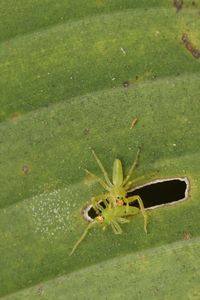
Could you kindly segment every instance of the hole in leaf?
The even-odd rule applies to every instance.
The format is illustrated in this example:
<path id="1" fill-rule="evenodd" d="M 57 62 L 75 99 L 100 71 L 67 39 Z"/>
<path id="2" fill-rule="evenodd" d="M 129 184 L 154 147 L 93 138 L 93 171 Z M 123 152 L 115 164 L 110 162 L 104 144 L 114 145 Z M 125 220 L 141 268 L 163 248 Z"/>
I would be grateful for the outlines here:
<path id="1" fill-rule="evenodd" d="M 139 195 L 144 203 L 144 207 L 147 208 L 152 208 L 152 209 L 158 206 L 160 206 L 168 204 L 174 204 L 181 201 L 186 200 L 188 196 L 189 184 L 189 182 L 187 178 L 173 178 L 171 179 L 162 179 L 151 182 L 142 186 L 140 186 L 131 191 L 128 192 L 128 197 L 135 195 Z M 137 206 L 137 203 L 134 203 L 134 206 Z"/>
<path id="2" fill-rule="evenodd" d="M 186 200 L 188 196 L 189 182 L 187 178 L 160 179 L 146 184 L 138 187 L 133 190 L 128 192 L 126 196 L 130 197 L 134 195 L 139 195 L 141 198 L 146 209 L 153 209 L 157 207 L 165 205 L 174 204 L 178 202 Z M 97 216 L 97 214 L 91 204 L 83 210 L 83 215 L 84 219 L 90 222 Z M 129 204 L 132 206 L 140 207 L 137 202 L 133 202 Z M 105 208 L 103 201 L 99 203 Z"/>
<path id="3" fill-rule="evenodd" d="M 89 210 L 88 211 L 88 215 L 91 219 L 92 220 L 98 215 L 92 206 L 91 206 Z"/>
<path id="4" fill-rule="evenodd" d="M 98 215 L 94 209 L 92 205 L 91 205 L 87 206 L 87 207 L 83 209 L 82 213 L 83 215 L 83 217 L 86 221 L 91 222 L 97 215 L 98 217 Z M 105 208 L 105 204 L 104 203 L 100 201 L 101 206 L 104 208 Z"/>

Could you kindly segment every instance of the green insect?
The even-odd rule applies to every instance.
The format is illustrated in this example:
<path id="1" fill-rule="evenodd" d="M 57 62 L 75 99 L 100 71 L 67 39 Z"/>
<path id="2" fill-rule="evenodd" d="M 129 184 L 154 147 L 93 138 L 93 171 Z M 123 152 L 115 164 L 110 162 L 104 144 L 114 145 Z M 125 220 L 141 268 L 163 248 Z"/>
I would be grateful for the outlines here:
<path id="1" fill-rule="evenodd" d="M 102 164 L 100 160 L 97 156 L 93 150 L 92 151 L 93 155 L 103 174 L 105 180 L 97 176 L 86 169 L 84 169 L 87 173 L 99 183 L 106 191 L 106 193 L 95 196 L 91 198 L 91 202 L 95 210 L 98 212 L 99 208 L 99 202 L 103 202 L 105 206 L 107 202 L 112 204 L 112 206 L 121 206 L 128 202 L 132 202 L 136 199 L 134 197 L 130 197 L 127 201 L 127 193 L 131 186 L 134 182 L 134 180 L 130 180 L 133 172 L 137 164 L 139 156 L 140 148 L 137 152 L 136 157 L 129 170 L 125 178 L 123 174 L 122 163 L 118 158 L 114 160 L 113 168 L 112 183 L 110 180 L 108 174 Z"/>
<path id="2" fill-rule="evenodd" d="M 122 230 L 119 224 L 129 223 L 131 221 L 130 220 L 126 218 L 129 216 L 133 216 L 137 214 L 141 211 L 142 214 L 144 218 L 144 230 L 147 234 L 147 217 L 146 213 L 144 209 L 143 203 L 140 197 L 136 195 L 137 196 L 130 197 L 132 198 L 130 202 L 134 201 L 138 201 L 139 205 L 140 208 L 131 206 L 129 204 L 129 200 L 127 200 L 126 205 L 120 206 L 113 206 L 112 203 L 106 203 L 106 208 L 103 208 L 100 203 L 98 207 L 100 214 L 96 217 L 95 217 L 93 221 L 89 223 L 89 224 L 84 231 L 82 235 L 76 243 L 73 248 L 70 254 L 69 253 L 70 257 L 75 251 L 79 245 L 83 240 L 87 234 L 90 229 L 98 224 L 104 231 L 110 224 L 115 234 L 121 234 Z"/>
<path id="3" fill-rule="evenodd" d="M 108 174 L 102 164 L 100 160 L 97 156 L 93 150 L 92 151 L 94 157 L 102 172 L 104 176 L 104 180 L 89 171 L 85 169 L 86 173 L 93 177 L 107 192 L 91 198 L 91 203 L 93 207 L 96 211 L 98 215 L 88 225 L 80 238 L 76 243 L 71 251 L 70 255 L 72 255 L 78 246 L 82 241 L 85 237 L 90 229 L 99 224 L 104 231 L 110 224 L 115 234 L 121 234 L 122 230 L 119 224 L 128 223 L 130 220 L 127 219 L 128 216 L 132 216 L 137 214 L 141 211 L 144 218 L 144 230 L 147 234 L 147 217 L 142 200 L 137 194 L 131 197 L 127 197 L 127 193 L 130 187 L 134 182 L 134 180 L 131 180 L 131 176 L 137 164 L 139 156 L 140 150 L 137 151 L 137 155 L 128 172 L 125 179 L 123 173 L 122 164 L 119 159 L 114 159 L 112 182 L 110 180 Z M 139 204 L 139 208 L 128 205 L 136 200 Z M 102 203 L 104 206 L 103 208 Z"/>

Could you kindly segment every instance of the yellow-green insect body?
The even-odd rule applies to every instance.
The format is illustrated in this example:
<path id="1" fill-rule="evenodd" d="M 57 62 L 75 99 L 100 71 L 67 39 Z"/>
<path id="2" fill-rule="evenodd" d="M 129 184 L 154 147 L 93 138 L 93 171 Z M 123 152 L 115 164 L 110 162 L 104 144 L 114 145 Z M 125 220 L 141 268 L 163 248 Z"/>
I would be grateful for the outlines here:
<path id="1" fill-rule="evenodd" d="M 134 169 L 136 167 L 140 151 L 138 150 L 136 157 L 136 158 L 130 168 L 125 178 L 124 179 L 122 164 L 120 160 L 115 158 L 113 166 L 112 183 L 110 180 L 107 172 L 103 166 L 101 162 L 93 150 L 92 152 L 93 154 L 95 159 L 101 170 L 104 176 L 104 180 L 101 178 L 92 173 L 86 169 L 84 170 L 91 176 L 106 190 L 106 193 L 96 196 L 92 197 L 91 201 L 94 208 L 97 210 L 99 209 L 99 205 L 97 204 L 101 201 L 106 202 L 112 203 L 113 206 L 122 205 L 124 204 L 122 203 L 127 203 L 127 197 L 126 199 L 127 192 L 130 187 L 133 183 L 134 181 L 130 179 Z"/>
<path id="2" fill-rule="evenodd" d="M 126 200 L 127 191 L 121 186 L 118 187 L 114 186 L 111 190 L 108 196 L 107 195 L 107 199 L 114 203 L 118 200 L 116 199 L 120 199 L 124 201 Z"/>
<path id="3" fill-rule="evenodd" d="M 129 216 L 133 216 L 141 212 L 143 216 L 144 220 L 144 229 L 147 234 L 147 215 L 144 208 L 142 200 L 137 194 L 131 197 L 127 197 L 127 193 L 130 187 L 134 182 L 134 181 L 130 179 L 134 169 L 137 163 L 139 155 L 139 149 L 136 156 L 136 157 L 129 170 L 125 178 L 124 179 L 122 164 L 119 159 L 115 159 L 113 166 L 112 183 L 110 180 L 108 174 L 104 168 L 101 162 L 93 150 L 92 152 L 104 176 L 104 180 L 85 169 L 85 171 L 93 177 L 107 192 L 91 198 L 91 203 L 98 215 L 86 228 L 79 240 L 75 244 L 70 254 L 71 256 L 82 241 L 88 233 L 89 229 L 97 225 L 101 227 L 104 231 L 108 226 L 111 226 L 115 234 L 121 234 L 122 230 L 119 224 L 127 223 L 130 221 L 126 218 Z M 137 201 L 139 205 L 139 208 L 130 206 L 129 203 L 135 202 L 133 201 Z M 104 207 L 101 205 L 104 204 Z"/>
<path id="4" fill-rule="evenodd" d="M 113 166 L 113 173 L 112 177 L 113 185 L 117 187 L 118 187 L 122 186 L 123 182 L 123 173 L 122 164 L 120 160 L 119 159 L 115 159 Z"/>
<path id="5" fill-rule="evenodd" d="M 102 211 L 99 217 L 98 215 L 95 219 L 101 226 L 104 231 L 110 224 L 115 234 L 121 234 L 122 232 L 122 230 L 119 224 L 120 223 L 128 223 L 129 221 L 126 217 L 135 215 L 139 213 L 140 212 L 139 208 L 135 207 L 125 206 L 116 206 L 112 208 L 107 208 L 103 210 Z"/>
<path id="6" fill-rule="evenodd" d="M 129 206 L 129 204 L 122 206 L 115 206 L 113 207 L 111 203 L 107 203 L 107 207 L 104 209 L 99 203 L 99 206 L 100 214 L 87 226 L 79 240 L 77 241 L 72 250 L 70 254 L 70 256 L 73 254 L 79 245 L 83 240 L 91 228 L 97 225 L 101 227 L 104 231 L 108 226 L 111 226 L 115 234 L 121 234 L 122 232 L 121 226 L 119 224 L 129 223 L 130 221 L 127 217 L 136 215 L 137 214 L 141 212 L 143 214 L 144 220 L 144 230 L 147 234 L 147 216 L 144 210 L 143 204 L 142 201 L 139 196 L 133 196 L 135 197 L 135 201 L 137 200 L 139 204 L 140 208 L 136 207 Z"/>

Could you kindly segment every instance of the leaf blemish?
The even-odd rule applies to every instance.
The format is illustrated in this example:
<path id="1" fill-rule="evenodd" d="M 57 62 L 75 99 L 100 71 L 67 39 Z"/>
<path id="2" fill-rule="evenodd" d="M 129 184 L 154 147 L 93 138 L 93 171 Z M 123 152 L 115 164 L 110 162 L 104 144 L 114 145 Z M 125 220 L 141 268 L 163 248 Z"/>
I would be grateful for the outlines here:
<path id="1" fill-rule="evenodd" d="M 85 128 L 84 131 L 84 135 L 89 135 L 90 131 L 90 129 L 89 128 Z"/>
<path id="2" fill-rule="evenodd" d="M 198 50 L 190 40 L 187 34 L 185 32 L 182 36 L 182 41 L 185 47 L 193 56 L 194 57 L 198 59 L 200 58 L 200 50 Z"/>
<path id="3" fill-rule="evenodd" d="M 138 120 L 137 116 L 136 118 L 133 119 L 131 125 L 130 129 L 133 129 L 136 124 Z"/>
<path id="4" fill-rule="evenodd" d="M 37 286 L 36 293 L 37 294 L 40 296 L 42 296 L 44 293 L 44 289 L 42 285 L 41 284 L 38 288 Z"/>
<path id="5" fill-rule="evenodd" d="M 174 0 L 174 2 L 173 2 L 176 9 L 177 14 L 182 8 L 183 6 L 183 0 Z"/>
<path id="6" fill-rule="evenodd" d="M 184 240 L 189 240 L 193 237 L 192 236 L 191 234 L 188 230 L 184 232 L 183 236 Z"/>
<path id="7" fill-rule="evenodd" d="M 27 175 L 30 171 L 30 167 L 27 165 L 23 165 L 21 169 L 21 170 L 23 174 L 23 175 Z"/>
<path id="8" fill-rule="evenodd" d="M 130 84 L 128 80 L 126 81 L 125 82 L 124 80 L 123 85 L 126 89 L 129 85 Z"/>
<path id="9" fill-rule="evenodd" d="M 63 232 L 67 233 L 70 229 L 69 225 L 70 215 L 71 210 L 70 207 L 70 203 L 66 202 L 66 200 L 64 196 L 66 191 L 69 196 L 69 198 L 72 197 L 70 189 L 65 189 L 61 190 L 56 190 L 50 193 L 44 193 L 40 195 L 37 195 L 31 199 L 33 200 L 30 205 L 30 209 L 32 213 L 34 228 L 34 232 L 40 234 L 44 237 L 47 237 L 51 239 L 56 239 L 59 234 L 63 234 Z"/>

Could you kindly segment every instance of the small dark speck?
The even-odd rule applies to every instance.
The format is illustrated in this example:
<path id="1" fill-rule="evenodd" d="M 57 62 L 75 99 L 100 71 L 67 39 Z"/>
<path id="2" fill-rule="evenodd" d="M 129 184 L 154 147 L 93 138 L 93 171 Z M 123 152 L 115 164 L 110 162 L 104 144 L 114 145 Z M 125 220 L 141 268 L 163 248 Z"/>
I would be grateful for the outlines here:
<path id="1" fill-rule="evenodd" d="M 174 6 L 176 7 L 176 11 L 177 13 L 182 9 L 183 5 L 183 0 L 174 0 Z"/>
<path id="2" fill-rule="evenodd" d="M 196 2 L 194 1 L 192 1 L 192 5 L 195 6 L 196 4 Z"/>
<path id="3" fill-rule="evenodd" d="M 192 237 L 191 233 L 189 231 L 185 231 L 183 235 L 184 240 L 190 240 Z"/>
<path id="4" fill-rule="evenodd" d="M 36 293 L 40 296 L 42 296 L 44 292 L 44 290 L 42 286 L 40 286 L 36 289 Z"/>
<path id="5" fill-rule="evenodd" d="M 84 134 L 87 135 L 89 135 L 90 131 L 90 129 L 89 128 L 85 128 L 84 130 Z"/>
<path id="6" fill-rule="evenodd" d="M 125 81 L 124 80 L 123 85 L 126 89 L 129 85 L 130 84 L 129 81 Z"/>
<path id="7" fill-rule="evenodd" d="M 28 165 L 23 165 L 21 170 L 23 171 L 21 172 L 25 175 L 27 175 L 29 173 L 30 169 Z"/>
<path id="8" fill-rule="evenodd" d="M 193 56 L 194 57 L 198 59 L 200 58 L 200 50 L 198 50 L 195 46 L 190 40 L 187 34 L 185 32 L 182 36 L 182 41 L 185 47 Z"/>

